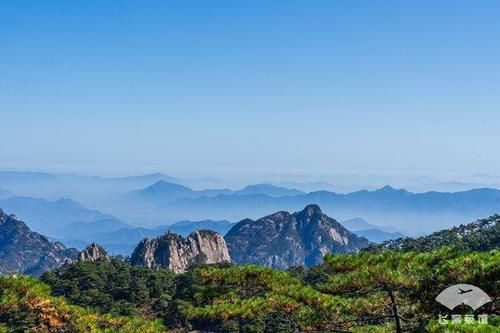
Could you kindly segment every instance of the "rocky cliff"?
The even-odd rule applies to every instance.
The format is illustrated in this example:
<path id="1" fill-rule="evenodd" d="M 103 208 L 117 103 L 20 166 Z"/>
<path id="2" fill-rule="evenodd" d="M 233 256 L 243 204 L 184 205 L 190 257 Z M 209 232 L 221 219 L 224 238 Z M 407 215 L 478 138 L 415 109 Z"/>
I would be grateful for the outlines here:
<path id="1" fill-rule="evenodd" d="M 0 208 L 0 260 L 1 272 L 6 273 L 12 273 L 16 272 L 35 275 L 39 275 L 45 271 L 53 269 L 61 266 L 68 261 L 74 260 L 78 255 L 78 250 L 65 248 L 63 244 L 56 242 L 52 242 L 44 236 L 30 230 L 25 223 L 19 220 L 16 216 L 5 214 Z"/>
<path id="2" fill-rule="evenodd" d="M 246 219 L 238 223 L 227 233 L 225 237 L 232 260 L 238 264 L 257 264 L 282 269 L 296 265 L 312 266 L 321 263 L 324 255 L 328 253 L 338 253 L 355 252 L 369 245 L 368 239 L 357 236 L 346 229 L 338 222 L 324 214 L 317 205 L 308 205 L 304 210 L 292 214 L 283 211 L 267 216 L 255 221 L 250 219 Z"/>
<path id="3" fill-rule="evenodd" d="M 215 232 L 207 230 L 199 230 L 190 234 L 187 238 L 168 232 L 162 236 L 150 240 L 146 239 L 140 242 L 132 254 L 130 261 L 134 265 L 138 265 L 151 268 L 162 267 L 167 268 L 177 273 L 181 273 L 186 271 L 188 267 L 194 264 L 210 264 L 230 261 L 228 250 L 224 238 L 219 234 Z"/>
<path id="4" fill-rule="evenodd" d="M 104 248 L 99 245 L 95 243 L 92 243 L 83 250 L 83 251 L 79 253 L 78 260 L 81 261 L 90 261 L 107 260 L 110 258 Z"/>

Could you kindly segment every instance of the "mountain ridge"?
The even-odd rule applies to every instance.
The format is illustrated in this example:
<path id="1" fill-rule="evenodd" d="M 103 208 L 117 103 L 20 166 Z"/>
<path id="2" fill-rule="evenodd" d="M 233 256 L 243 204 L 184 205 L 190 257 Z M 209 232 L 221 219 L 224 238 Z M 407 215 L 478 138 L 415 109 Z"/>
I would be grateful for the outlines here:
<path id="1" fill-rule="evenodd" d="M 0 209 L 0 262 L 6 263 L 9 272 L 19 272 L 27 274 L 38 275 L 48 270 L 59 267 L 77 257 L 79 251 L 75 249 L 68 249 L 62 244 L 58 242 L 53 243 L 46 237 L 36 232 L 31 231 L 26 224 L 14 215 L 8 215 Z"/>
<path id="2" fill-rule="evenodd" d="M 194 190 L 189 187 L 182 185 L 168 182 L 164 180 L 161 180 L 142 189 L 135 190 L 128 193 L 126 195 L 144 200 L 149 197 L 154 199 L 159 202 L 178 199 L 191 198 L 213 197 L 219 195 L 242 195 L 263 194 L 271 197 L 290 196 L 305 194 L 305 192 L 278 186 L 266 183 L 248 185 L 240 190 L 231 190 L 226 188 L 222 189 L 214 189 Z"/>
<path id="3" fill-rule="evenodd" d="M 103 213 L 97 210 L 87 208 L 73 200 L 65 198 L 61 198 L 53 201 L 38 198 L 13 196 L 0 201 L 0 208 L 13 214 L 26 221 L 29 227 L 35 231 L 50 235 L 55 230 L 73 222 L 95 222 L 99 220 L 114 218 L 111 215 Z"/>
<path id="4" fill-rule="evenodd" d="M 270 197 L 262 194 L 241 196 L 219 195 L 211 197 L 191 198 L 184 198 L 158 205 L 158 214 L 166 214 L 175 220 L 180 218 L 197 219 L 201 218 L 239 220 L 247 217 L 256 218 L 280 210 L 295 211 L 310 203 L 318 204 L 328 213 L 342 220 L 351 218 L 355 216 L 362 216 L 382 226 L 387 225 L 394 225 L 414 233 L 432 231 L 442 228 L 449 227 L 459 221 L 464 221 L 494 214 L 500 210 L 500 190 L 486 188 L 459 192 L 435 192 L 415 193 L 387 187 L 374 191 L 360 191 L 347 194 L 342 194 L 326 191 L 320 191 L 289 197 Z"/>
<path id="5" fill-rule="evenodd" d="M 115 255 L 119 255 L 128 256 L 139 242 L 145 238 L 153 238 L 161 235 L 168 231 L 186 237 L 194 231 L 199 230 L 208 229 L 224 235 L 234 224 L 228 221 L 223 220 L 219 221 L 207 220 L 199 221 L 180 221 L 173 224 L 159 226 L 152 228 L 137 227 L 123 228 L 109 232 L 99 233 L 81 234 L 67 237 L 59 240 L 65 244 L 80 248 L 91 242 L 96 242 L 102 245 L 111 253 Z"/>

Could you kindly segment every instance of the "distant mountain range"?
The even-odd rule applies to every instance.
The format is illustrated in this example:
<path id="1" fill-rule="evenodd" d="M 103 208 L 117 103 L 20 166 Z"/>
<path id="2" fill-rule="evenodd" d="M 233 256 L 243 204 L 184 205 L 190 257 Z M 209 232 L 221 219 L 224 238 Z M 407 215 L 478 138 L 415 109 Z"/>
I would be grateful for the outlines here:
<path id="1" fill-rule="evenodd" d="M 359 236 L 364 237 L 370 241 L 370 242 L 379 243 L 390 240 L 399 238 L 406 237 L 406 235 L 402 233 L 398 232 L 388 232 L 377 229 L 367 229 L 365 230 L 361 230 L 354 232 L 355 234 Z"/>
<path id="2" fill-rule="evenodd" d="M 52 237 L 56 231 L 68 224 L 76 222 L 95 222 L 106 219 L 114 219 L 138 227 L 153 228 L 183 220 L 222 220 L 237 221 L 247 218 L 255 219 L 281 210 L 296 211 L 309 204 L 319 204 L 325 213 L 341 221 L 360 216 L 378 227 L 367 227 L 360 231 L 377 229 L 364 234 L 374 241 L 398 236 L 397 232 L 410 235 L 420 235 L 500 212 L 500 190 L 484 188 L 452 193 L 440 192 L 413 193 L 405 190 L 386 186 L 377 190 L 365 190 L 343 194 L 323 190 L 308 193 L 292 188 L 267 184 L 254 184 L 238 190 L 226 189 L 213 189 L 195 190 L 187 186 L 182 180 L 158 173 L 141 176 L 125 177 L 95 177 L 75 175 L 57 175 L 33 172 L 0 172 L 0 188 L 5 189 L 0 195 L 0 207 L 27 220 L 31 227 Z M 81 204 L 79 209 L 73 206 L 71 215 L 58 212 L 43 215 L 43 210 L 32 209 L 30 201 L 43 200 L 53 203 L 54 211 L 61 197 L 70 198 L 75 205 Z M 281 184 L 292 186 L 300 184 L 286 182 Z M 102 223 L 103 233 L 109 224 Z M 330 185 L 315 182 L 315 186 Z M 391 225 L 395 229 L 387 229 Z"/>
<path id="3" fill-rule="evenodd" d="M 294 189 L 287 188 L 269 184 L 258 184 L 254 185 L 250 185 L 240 190 L 232 192 L 236 195 L 264 195 L 272 197 L 281 197 L 302 195 L 306 193 L 305 192 Z"/>
<path id="4" fill-rule="evenodd" d="M 370 242 L 379 243 L 389 240 L 404 237 L 407 235 L 395 227 L 382 227 L 369 223 L 361 218 L 354 218 L 341 222 L 347 229 L 353 232 L 357 235 L 367 238 Z"/>
<path id="5" fill-rule="evenodd" d="M 305 192 L 267 184 L 260 184 L 250 185 L 240 190 L 220 189 L 193 190 L 186 186 L 161 180 L 145 188 L 114 197 L 102 206 L 102 210 L 108 211 L 122 219 L 127 220 L 135 224 L 150 225 L 156 225 L 185 219 L 182 212 L 173 216 L 158 208 L 166 203 L 170 203 L 187 198 L 192 199 L 210 198 L 219 196 L 238 197 L 245 197 L 251 195 L 262 195 L 273 198 L 288 196 L 303 195 Z M 186 218 L 190 220 L 201 220 L 206 219 L 200 215 L 197 219 Z"/>
<path id="6" fill-rule="evenodd" d="M 387 227 L 382 227 L 369 223 L 365 220 L 361 218 L 357 217 L 358 218 L 354 218 L 347 220 L 345 220 L 341 222 L 345 227 L 351 231 L 356 232 L 356 231 L 374 229 L 385 230 L 386 228 Z"/>
<path id="7" fill-rule="evenodd" d="M 245 195 L 219 195 L 210 197 L 186 198 L 176 200 L 159 205 L 155 214 L 173 219 L 187 218 L 194 220 L 204 218 L 238 220 L 247 217 L 255 218 L 279 210 L 293 211 L 312 203 L 320 205 L 329 214 L 343 220 L 349 219 L 355 216 L 362 216 L 381 226 L 394 225 L 414 233 L 427 232 L 451 226 L 459 221 L 464 221 L 494 214 L 500 210 L 500 191 L 493 189 L 481 189 L 452 193 L 431 192 L 423 193 L 413 193 L 387 186 L 378 190 L 372 191 L 360 191 L 347 194 L 338 194 L 333 192 L 323 191 L 284 197 L 271 197 L 263 194 Z"/>
<path id="8" fill-rule="evenodd" d="M 75 238 L 84 239 L 87 237 L 97 234 L 103 234 L 112 232 L 120 230 L 128 230 L 133 228 L 132 226 L 121 221 L 113 218 L 104 218 L 106 219 L 101 219 L 94 222 L 73 222 L 63 226 L 51 233 L 52 237 L 64 239 L 73 239 Z"/>
<path id="9" fill-rule="evenodd" d="M 147 228 L 133 228 L 128 226 L 124 228 L 118 228 L 107 232 L 99 231 L 103 229 L 99 225 L 100 221 L 93 223 L 78 223 L 73 225 L 74 230 L 85 230 L 84 232 L 66 233 L 60 237 L 60 241 L 68 246 L 75 247 L 81 249 L 91 242 L 95 242 L 105 247 L 107 251 L 114 255 L 119 255 L 128 256 L 139 242 L 145 238 L 153 238 L 161 235 L 168 231 L 186 237 L 194 231 L 208 229 L 223 235 L 235 224 L 224 220 L 219 221 L 205 220 L 200 221 L 182 221 L 169 225 L 161 226 L 149 229 Z M 70 227 L 64 229 L 70 231 Z M 117 223 L 112 226 L 119 226 Z M 94 229 L 91 225 L 95 225 Z"/>
<path id="10" fill-rule="evenodd" d="M 305 194 L 305 192 L 293 189 L 290 189 L 269 184 L 262 184 L 250 185 L 240 190 L 233 191 L 229 189 L 210 189 L 198 191 L 193 190 L 189 187 L 161 180 L 141 190 L 136 190 L 131 192 L 126 195 L 129 199 L 138 200 L 144 202 L 162 203 L 172 201 L 183 198 L 192 198 L 213 197 L 219 195 L 250 195 L 259 194 L 271 197 L 293 196 L 296 195 Z"/>
<path id="11" fill-rule="evenodd" d="M 188 187 L 178 184 L 168 182 L 161 180 L 143 189 L 131 191 L 124 196 L 132 200 L 137 200 L 145 202 L 150 202 L 154 203 L 171 201 L 180 198 L 200 197 L 209 194 L 203 191 L 194 191 Z"/>
<path id="12" fill-rule="evenodd" d="M 13 195 L 28 197 L 35 197 L 53 200 L 62 197 L 69 197 L 87 205 L 91 203 L 93 204 L 117 194 L 145 187 L 157 181 L 164 180 L 173 183 L 182 184 L 182 180 L 160 173 L 155 173 L 139 176 L 117 177 L 109 177 L 89 176 L 73 174 L 52 174 L 40 172 L 22 172 L 0 171 L 0 186 L 7 190 Z"/>
<path id="13" fill-rule="evenodd" d="M 42 199 L 23 197 L 11 197 L 0 201 L 0 208 L 9 213 L 11 213 L 28 222 L 30 228 L 38 232 L 41 232 L 52 236 L 54 232 L 71 223 L 78 222 L 96 222 L 100 220 L 112 219 L 112 216 L 100 212 L 96 210 L 89 209 L 69 199 L 61 199 L 54 201 L 50 201 Z"/>

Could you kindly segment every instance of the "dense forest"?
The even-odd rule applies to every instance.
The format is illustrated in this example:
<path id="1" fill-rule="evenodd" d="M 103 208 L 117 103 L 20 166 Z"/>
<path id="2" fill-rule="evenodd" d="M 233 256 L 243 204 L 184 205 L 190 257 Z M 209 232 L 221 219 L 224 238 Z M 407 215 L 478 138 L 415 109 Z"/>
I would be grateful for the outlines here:
<path id="1" fill-rule="evenodd" d="M 282 271 L 256 266 L 239 266 L 227 264 L 192 267 L 187 273 L 176 275 L 167 270 L 152 270 L 132 266 L 121 260 L 89 262 L 79 262 L 42 275 L 41 281 L 26 277 L 3 277 L 0 281 L 0 322 L 5 332 L 138 332 L 153 332 L 202 330 L 212 332 L 445 332 L 447 327 L 436 323 L 439 314 L 449 314 L 448 310 L 434 301 L 435 296 L 448 286 L 459 283 L 467 283 L 479 286 L 495 300 L 481 308 L 481 313 L 490 314 L 489 325 L 457 325 L 449 332 L 498 332 L 499 323 L 497 314 L 500 285 L 500 252 L 496 250 L 485 252 L 465 252 L 448 248 L 425 252 L 384 251 L 378 254 L 368 253 L 335 256 L 327 254 L 324 264 L 311 268 L 295 267 Z M 465 313 L 468 309 L 460 308 L 458 313 Z"/>

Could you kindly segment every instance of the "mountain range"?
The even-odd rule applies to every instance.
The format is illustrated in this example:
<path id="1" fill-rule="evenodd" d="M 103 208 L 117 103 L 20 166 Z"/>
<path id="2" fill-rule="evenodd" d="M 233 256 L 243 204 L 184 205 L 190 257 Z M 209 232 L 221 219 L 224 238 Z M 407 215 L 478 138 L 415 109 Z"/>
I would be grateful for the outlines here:
<path id="1" fill-rule="evenodd" d="M 28 226 L 35 231 L 51 235 L 59 229 L 75 222 L 96 222 L 102 220 L 108 220 L 114 217 L 96 210 L 89 209 L 69 199 L 61 199 L 54 201 L 28 197 L 10 197 L 0 201 L 0 208 L 7 212 L 11 213 L 28 222 Z"/>
<path id="2" fill-rule="evenodd" d="M 151 228 L 135 227 L 112 216 L 96 210 L 89 209 L 69 199 L 63 199 L 52 201 L 42 199 L 22 197 L 12 197 L 0 201 L 0 206 L 28 222 L 29 227 L 38 232 L 45 234 L 54 240 L 59 240 L 68 246 L 79 248 L 83 248 L 90 242 L 96 241 L 106 246 L 112 254 L 128 255 L 135 245 L 144 237 L 155 237 L 168 230 L 186 236 L 194 230 L 209 229 L 224 234 L 230 229 L 231 223 L 224 220 L 183 221 L 170 225 L 163 225 Z M 356 219 L 343 222 L 350 231 L 356 231 L 360 235 L 367 237 L 370 241 L 379 242 L 399 237 L 403 234 L 388 232 L 391 228 L 385 228 L 364 222 L 363 228 L 357 228 L 349 224 Z M 151 194 L 161 196 L 173 189 L 179 193 L 210 193 L 215 190 L 201 191 L 194 191 L 184 186 L 161 181 L 143 190 L 130 193 L 139 194 L 147 200 Z M 280 188 L 265 184 L 248 186 L 240 191 L 234 191 L 235 196 L 247 196 L 258 191 L 267 191 L 276 195 L 280 194 L 299 195 L 297 191 Z"/>
<path id="3" fill-rule="evenodd" d="M 309 205 L 301 211 L 292 214 L 281 211 L 257 220 L 245 219 L 236 224 L 226 223 L 226 227 L 233 226 L 225 237 L 212 230 L 199 230 L 200 226 L 214 226 L 214 221 L 202 221 L 194 223 L 183 220 L 170 228 L 186 233 L 194 227 L 198 229 L 190 232 L 187 238 L 169 231 L 153 237 L 148 241 L 146 236 L 135 245 L 130 259 L 132 264 L 150 267 L 168 267 L 177 272 L 183 272 L 193 263 L 214 263 L 232 260 L 238 264 L 256 264 L 284 269 L 290 266 L 301 265 L 311 266 L 321 263 L 325 253 L 343 253 L 357 251 L 370 245 L 368 240 L 353 234 L 336 221 L 324 214 L 317 205 Z M 0 269 L 1 273 L 18 272 L 37 275 L 45 271 L 53 269 L 75 260 L 96 260 L 101 257 L 108 257 L 104 248 L 94 242 L 81 252 L 73 248 L 69 249 L 59 242 L 52 242 L 46 237 L 33 231 L 14 215 L 8 215 L 0 210 Z"/>
<path id="4" fill-rule="evenodd" d="M 86 230 L 83 232 L 70 234 L 71 227 L 65 228 L 68 232 L 64 236 L 58 239 L 67 246 L 75 247 L 81 249 L 91 242 L 95 242 L 105 247 L 108 252 L 114 255 L 119 255 L 128 256 L 139 242 L 145 238 L 153 238 L 161 235 L 168 231 L 186 237 L 193 232 L 199 230 L 211 230 L 223 235 L 235 224 L 224 220 L 219 221 L 205 220 L 201 221 L 182 221 L 169 225 L 165 225 L 152 228 L 132 227 L 120 228 L 106 232 L 99 232 L 99 228 L 92 229 L 91 225 L 99 224 L 102 220 L 94 223 L 78 223 L 74 225 L 75 230 Z"/>
<path id="5" fill-rule="evenodd" d="M 91 206 L 115 196 L 119 193 L 123 193 L 148 186 L 157 181 L 164 180 L 173 183 L 183 184 L 182 180 L 160 173 L 155 173 L 137 176 L 113 177 L 108 177 L 92 176 L 73 174 L 55 174 L 40 172 L 0 171 L 0 186 L 9 191 L 11 195 L 29 197 L 43 198 L 49 200 L 55 200 L 62 197 L 68 197 L 86 205 Z"/>
<path id="6" fill-rule="evenodd" d="M 353 232 L 357 235 L 367 238 L 371 242 L 380 243 L 389 240 L 393 239 L 402 238 L 406 236 L 404 232 L 396 228 L 392 227 L 382 227 L 369 223 L 361 218 L 355 218 L 347 220 L 341 222 L 343 226 L 347 228 L 349 231 Z"/>
<path id="7" fill-rule="evenodd" d="M 214 189 L 194 190 L 184 185 L 161 180 L 149 186 L 112 197 L 96 205 L 97 208 L 103 211 L 108 212 L 115 216 L 132 224 L 143 226 L 152 226 L 171 223 L 184 219 L 193 220 L 201 220 L 206 219 L 200 215 L 200 218 L 195 219 L 188 217 L 184 218 L 182 213 L 173 216 L 164 210 L 159 209 L 164 203 L 171 202 L 187 198 L 191 199 L 208 198 L 222 195 L 232 197 L 242 197 L 255 194 L 268 196 L 272 198 L 286 196 L 292 196 L 304 194 L 306 193 L 298 190 L 281 187 L 269 184 L 258 184 L 250 185 L 238 190 L 222 189 Z M 224 220 L 224 218 L 211 220 Z"/>
<path id="8" fill-rule="evenodd" d="M 228 195 L 222 194 L 210 197 L 185 198 L 163 203 L 156 210 L 155 215 L 176 220 L 183 218 L 194 220 L 203 218 L 237 220 L 247 217 L 254 218 L 280 210 L 293 211 L 312 203 L 320 205 L 325 212 L 342 220 L 346 220 L 359 215 L 381 226 L 393 225 L 414 234 L 432 231 L 451 226 L 457 223 L 490 215 L 500 211 L 500 191 L 493 189 L 479 189 L 461 192 L 449 193 L 434 192 L 420 193 L 414 193 L 387 186 L 378 190 L 372 191 L 360 191 L 347 194 L 340 194 L 326 191 L 322 191 L 292 196 L 278 197 L 271 197 L 263 194 L 245 195 Z"/>
<path id="9" fill-rule="evenodd" d="M 55 232 L 56 238 L 67 246 L 73 247 L 81 249 L 91 242 L 96 242 L 104 246 L 112 255 L 121 255 L 125 256 L 129 255 L 139 241 L 145 238 L 153 238 L 161 235 L 168 231 L 186 237 L 195 230 L 212 230 L 224 236 L 235 224 L 231 222 L 223 220 L 215 221 L 211 220 L 193 221 L 180 221 L 170 225 L 166 225 L 150 228 L 132 227 L 117 220 L 109 219 L 111 220 L 102 220 L 91 223 L 73 223 L 60 229 Z M 403 233 L 398 231 L 390 231 L 397 229 L 390 227 L 381 227 L 369 223 L 359 218 L 340 222 L 345 228 L 359 236 L 365 237 L 371 242 L 380 243 L 392 239 L 400 238 L 407 236 Z"/>
<path id="10" fill-rule="evenodd" d="M 131 226 L 153 228 L 183 220 L 220 220 L 237 221 L 247 218 L 255 219 L 281 210 L 296 211 L 309 204 L 319 204 L 326 213 L 342 221 L 360 216 L 379 227 L 364 230 L 380 229 L 388 234 L 372 231 L 364 234 L 378 240 L 398 236 L 398 232 L 408 235 L 421 235 L 493 214 L 500 211 L 500 190 L 481 188 L 459 192 L 435 192 L 415 193 L 387 186 L 376 190 L 365 190 L 343 194 L 324 190 L 307 193 L 296 189 L 268 184 L 255 184 L 237 190 L 227 189 L 214 189 L 194 190 L 181 180 L 160 173 L 130 177 L 96 177 L 73 175 L 57 175 L 42 173 L 0 172 L 0 188 L 5 189 L 0 196 L 0 207 L 25 219 L 34 230 L 52 237 L 58 229 L 75 222 L 93 222 L 106 219 L 115 219 Z M 41 214 L 31 206 L 41 206 L 42 199 L 53 205 L 55 213 Z M 64 205 L 64 200 L 69 200 L 66 204 L 81 205 L 70 209 L 76 214 L 60 214 L 66 210 L 55 208 Z M 392 225 L 394 230 L 383 229 Z M 107 227 L 103 222 L 103 230 Z M 62 197 L 69 199 L 58 200 Z"/>
<path id="11" fill-rule="evenodd" d="M 73 222 L 65 225 L 51 233 L 51 236 L 55 238 L 66 239 L 84 239 L 87 237 L 98 234 L 104 234 L 114 232 L 120 230 L 126 230 L 133 229 L 132 226 L 121 221 L 113 218 L 106 218 L 91 222 Z"/>
<path id="12" fill-rule="evenodd" d="M 272 197 L 292 196 L 306 193 L 298 190 L 281 187 L 269 184 L 260 184 L 250 185 L 240 190 L 220 189 L 209 189 L 197 191 L 183 185 L 172 183 L 162 180 L 161 180 L 143 189 L 132 191 L 126 195 L 137 200 L 159 202 L 165 202 L 183 198 L 190 198 L 211 197 L 219 195 L 247 195 L 260 194 Z"/>
<path id="13" fill-rule="evenodd" d="M 362 251 L 382 251 L 386 249 L 409 251 L 427 251 L 444 246 L 450 246 L 460 249 L 479 251 L 488 251 L 499 247 L 499 216 L 495 215 L 487 219 L 437 232 L 427 236 L 414 239 L 406 237 L 384 242 L 380 245 L 370 244 L 367 239 L 351 232 L 334 219 L 326 215 L 319 206 L 312 204 L 294 213 L 280 211 L 256 220 L 246 219 L 234 224 L 224 221 L 204 221 L 196 222 L 182 221 L 168 228 L 190 235 L 185 238 L 168 230 L 147 230 L 141 235 L 139 228 L 121 229 L 117 231 L 134 230 L 137 234 L 131 238 L 140 236 L 142 240 L 131 246 L 130 252 L 137 265 L 174 267 L 177 271 L 182 272 L 192 264 L 204 262 L 216 262 L 227 261 L 228 256 L 237 264 L 254 264 L 282 269 L 298 265 L 313 266 L 321 263 L 325 254 L 330 253 L 337 254 Z M 103 248 L 94 243 L 81 253 L 77 249 L 67 248 L 59 242 L 52 242 L 46 237 L 29 229 L 27 225 L 14 215 L 9 215 L 0 210 L 0 274 L 19 272 L 36 275 L 76 260 L 96 260 L 107 255 Z M 220 234 L 204 228 L 222 225 L 230 229 L 223 238 Z M 367 222 L 356 221 L 359 227 L 367 227 Z M 150 237 L 151 241 L 143 240 Z"/>
<path id="14" fill-rule="evenodd" d="M 22 273 L 32 275 L 37 275 L 77 261 L 88 261 L 109 260 L 109 256 L 104 248 L 96 243 L 92 243 L 81 251 L 73 248 L 66 248 L 61 242 L 52 242 L 46 237 L 29 229 L 27 225 L 14 215 L 9 215 L 0 210 L 0 274 Z M 193 231 L 186 239 L 179 235 L 168 232 L 150 241 L 144 239 L 136 245 L 131 257 L 132 264 L 150 267 L 167 267 L 177 273 L 185 271 L 192 264 L 201 264 L 225 262 L 230 261 L 226 244 L 222 236 L 214 231 L 207 230 Z M 186 227 L 186 223 L 182 223 L 181 227 Z"/>

